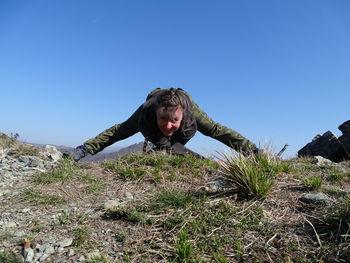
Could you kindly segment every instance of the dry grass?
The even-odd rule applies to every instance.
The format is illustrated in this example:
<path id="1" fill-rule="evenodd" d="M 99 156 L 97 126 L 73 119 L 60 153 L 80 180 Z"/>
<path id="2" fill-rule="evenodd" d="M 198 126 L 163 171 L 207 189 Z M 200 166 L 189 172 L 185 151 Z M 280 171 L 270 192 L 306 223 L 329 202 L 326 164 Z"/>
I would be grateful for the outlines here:
<path id="1" fill-rule="evenodd" d="M 73 163 L 60 167 L 65 173 L 64 180 L 49 180 L 44 175 L 44 181 L 29 181 L 27 186 L 36 191 L 40 190 L 42 194 L 57 197 L 65 203 L 51 205 L 23 202 L 15 196 L 0 202 L 1 207 L 7 210 L 9 203 L 19 211 L 30 206 L 33 210 L 27 222 L 37 222 L 18 227 L 25 227 L 37 238 L 44 238 L 47 234 L 61 236 L 72 236 L 75 240 L 75 246 L 81 251 L 71 258 L 74 262 L 83 253 L 99 250 L 101 256 L 90 261 L 113 262 L 319 262 L 346 262 L 348 255 L 346 249 L 348 241 L 343 238 L 330 240 L 321 233 L 319 226 L 308 215 L 315 216 L 316 212 L 329 211 L 322 207 L 310 207 L 299 201 L 300 196 L 309 191 L 300 180 L 309 175 L 300 173 L 296 176 L 291 172 L 281 172 L 273 174 L 273 182 L 264 199 L 251 199 L 227 192 L 215 195 L 203 192 L 203 185 L 220 174 L 217 164 L 209 160 L 203 161 L 187 157 L 160 155 L 132 155 L 103 165 L 95 164 L 81 165 Z M 121 204 L 114 209 L 104 209 L 103 204 L 108 200 L 116 200 Z M 349 197 L 346 191 L 350 186 L 344 178 L 341 187 L 345 194 L 339 200 Z M 61 215 L 50 220 L 37 219 L 43 214 L 55 216 L 58 212 Z M 97 182 L 101 182 L 102 186 L 99 192 L 88 191 Z M 326 179 L 320 190 L 332 186 Z M 143 174 L 134 176 L 133 170 L 141 170 Z M 15 237 L 5 237 L 10 242 L 16 243 Z M 289 164 L 293 166 L 297 161 L 292 159 Z M 126 198 L 128 193 L 133 198 Z M 125 173 L 126 168 L 132 172 Z M 300 167 L 310 163 L 302 163 Z M 345 236 L 347 231 L 340 234 Z"/>

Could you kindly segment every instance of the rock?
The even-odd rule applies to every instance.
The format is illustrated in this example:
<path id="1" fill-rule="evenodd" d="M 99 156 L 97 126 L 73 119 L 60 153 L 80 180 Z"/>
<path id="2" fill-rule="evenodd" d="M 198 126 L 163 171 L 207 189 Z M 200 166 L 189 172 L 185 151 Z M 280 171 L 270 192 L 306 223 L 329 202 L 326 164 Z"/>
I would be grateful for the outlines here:
<path id="1" fill-rule="evenodd" d="M 300 197 L 300 201 L 302 201 L 306 203 L 325 203 L 329 204 L 330 203 L 334 203 L 334 199 L 333 201 L 330 197 L 323 193 L 307 193 L 309 194 L 304 194 L 304 195 Z"/>
<path id="2" fill-rule="evenodd" d="M 44 155 L 55 162 L 59 161 L 62 157 L 62 153 L 58 151 L 56 147 L 50 145 L 46 145 L 44 149 L 46 150 L 43 153 Z"/>
<path id="3" fill-rule="evenodd" d="M 119 200 L 108 200 L 103 204 L 103 208 L 107 210 L 109 209 L 113 209 L 119 207 L 121 204 Z"/>
<path id="4" fill-rule="evenodd" d="M 86 209 L 88 210 L 84 211 L 84 214 L 87 215 L 91 215 L 95 212 L 94 211 L 93 209 Z"/>
<path id="5" fill-rule="evenodd" d="M 128 200 L 133 200 L 134 198 L 133 194 L 130 192 L 125 192 L 124 195 L 127 201 Z"/>
<path id="6" fill-rule="evenodd" d="M 23 249 L 23 254 L 24 262 L 28 262 L 29 263 L 33 262 L 34 254 L 34 250 L 30 247 L 26 248 Z"/>
<path id="7" fill-rule="evenodd" d="M 349 120 L 345 122 L 338 127 L 341 132 L 342 130 L 343 135 L 339 137 L 339 141 L 342 143 L 345 150 L 350 157 L 350 120 Z"/>
<path id="8" fill-rule="evenodd" d="M 67 253 L 67 257 L 71 257 L 75 255 L 75 253 L 74 249 L 69 249 L 69 251 Z"/>
<path id="9" fill-rule="evenodd" d="M 338 127 L 338 128 L 343 134 L 344 135 L 350 135 L 350 120 L 349 120 L 345 122 Z"/>
<path id="10" fill-rule="evenodd" d="M 27 167 L 38 167 L 42 168 L 43 166 L 43 162 L 39 157 L 33 156 L 20 156 L 19 159 L 20 162 L 24 163 L 24 166 Z"/>
<path id="11" fill-rule="evenodd" d="M 228 180 L 224 177 L 222 176 L 218 176 L 207 183 L 203 188 L 203 190 L 209 193 L 217 193 L 225 191 L 230 189 L 230 184 Z"/>
<path id="12" fill-rule="evenodd" d="M 334 162 L 340 162 L 349 157 L 344 148 L 342 144 L 332 132 L 328 131 L 322 135 L 315 136 L 313 140 L 297 152 L 299 157 L 308 156 L 321 156 Z"/>
<path id="13" fill-rule="evenodd" d="M 47 247 L 44 251 L 45 254 L 50 255 L 54 253 L 55 251 L 54 247 L 50 245 L 51 246 L 47 246 Z"/>
<path id="14" fill-rule="evenodd" d="M 28 234 L 24 231 L 17 231 L 19 232 L 15 232 L 13 235 L 17 237 L 24 237 Z"/>
<path id="15" fill-rule="evenodd" d="M 321 156 L 315 156 L 313 161 L 312 162 L 312 163 L 317 165 L 320 166 L 330 166 L 334 165 L 334 163 L 328 159 L 325 158 Z"/>
<path id="16" fill-rule="evenodd" d="M 13 228 L 17 227 L 17 226 L 16 222 L 11 221 L 9 222 L 8 222 L 2 225 L 4 228 Z"/>
<path id="17" fill-rule="evenodd" d="M 78 261 L 82 262 L 85 261 L 86 257 L 83 255 L 81 255 L 78 259 Z"/>
<path id="18" fill-rule="evenodd" d="M 63 247 L 67 247 L 71 245 L 72 245 L 73 241 L 73 238 L 67 238 L 65 239 L 64 239 L 58 242 L 57 245 L 57 246 L 61 247 L 65 248 Z"/>

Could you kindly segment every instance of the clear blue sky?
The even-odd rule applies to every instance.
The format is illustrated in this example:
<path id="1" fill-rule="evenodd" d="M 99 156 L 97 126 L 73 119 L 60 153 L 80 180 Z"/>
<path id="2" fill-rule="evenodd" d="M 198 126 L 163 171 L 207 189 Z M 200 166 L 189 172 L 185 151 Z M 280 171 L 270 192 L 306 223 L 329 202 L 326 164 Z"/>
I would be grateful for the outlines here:
<path id="1" fill-rule="evenodd" d="M 181 88 L 189 92 L 193 98 L 214 120 L 234 129 L 257 144 L 270 140 L 278 151 L 286 142 L 291 145 L 285 157 L 291 157 L 317 134 L 330 130 L 340 136 L 337 126 L 350 118 L 350 0 L 263 0 L 220 1 L 192 0 L 173 1 L 159 0 L 155 1 L 41 0 L 0 0 L 0 131 L 5 133 L 18 132 L 21 140 L 28 142 L 76 146 L 107 128 L 128 118 L 139 105 L 143 103 L 148 92 L 155 88 Z M 224 145 L 198 133 L 187 145 L 191 148 L 201 152 L 222 150 Z M 143 140 L 140 134 L 116 143 L 119 147 Z"/>

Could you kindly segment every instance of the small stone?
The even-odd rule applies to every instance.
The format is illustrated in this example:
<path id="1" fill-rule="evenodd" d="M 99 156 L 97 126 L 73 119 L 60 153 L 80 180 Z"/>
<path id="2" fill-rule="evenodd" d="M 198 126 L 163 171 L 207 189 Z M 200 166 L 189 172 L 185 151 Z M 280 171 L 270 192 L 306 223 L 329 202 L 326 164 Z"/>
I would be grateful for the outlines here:
<path id="1" fill-rule="evenodd" d="M 75 253 L 74 249 L 69 249 L 68 253 L 67 254 L 68 257 L 71 257 L 75 255 Z"/>
<path id="2" fill-rule="evenodd" d="M 315 156 L 313 161 L 312 162 L 312 163 L 317 165 L 320 166 L 330 166 L 335 164 L 332 161 L 321 156 Z"/>
<path id="3" fill-rule="evenodd" d="M 0 189 L 0 196 L 6 195 L 10 193 L 11 193 L 11 191 L 7 189 Z"/>
<path id="4" fill-rule="evenodd" d="M 94 213 L 94 210 L 93 209 L 89 209 L 85 211 L 84 214 L 86 215 L 90 215 Z"/>
<path id="5" fill-rule="evenodd" d="M 56 162 L 60 160 L 62 157 L 62 153 L 58 151 L 56 147 L 50 145 L 46 145 L 45 147 L 45 151 L 44 153 L 47 157 Z"/>
<path id="6" fill-rule="evenodd" d="M 207 192 L 210 193 L 216 193 L 223 192 L 230 189 L 230 184 L 227 179 L 222 176 L 218 176 L 207 183 L 202 189 Z"/>
<path id="7" fill-rule="evenodd" d="M 31 209 L 29 208 L 25 208 L 21 211 L 24 213 L 27 213 L 31 211 Z"/>
<path id="8" fill-rule="evenodd" d="M 16 196 L 22 193 L 20 192 L 22 191 L 15 190 L 17 191 L 13 191 L 12 194 L 12 196 Z"/>
<path id="9" fill-rule="evenodd" d="M 53 246 L 49 246 L 45 249 L 44 253 L 49 255 L 55 252 L 55 250 Z"/>
<path id="10" fill-rule="evenodd" d="M 103 208 L 107 210 L 109 209 L 113 209 L 119 206 L 121 205 L 119 204 L 121 204 L 119 200 L 108 200 L 103 204 Z"/>
<path id="11" fill-rule="evenodd" d="M 26 248 L 23 251 L 23 255 L 24 261 L 29 263 L 30 261 L 31 263 L 34 257 L 34 250 L 30 247 Z"/>
<path id="12" fill-rule="evenodd" d="M 19 232 L 15 232 L 14 235 L 14 236 L 19 237 L 23 237 L 27 235 L 28 234 L 24 231 L 17 231 Z"/>
<path id="13" fill-rule="evenodd" d="M 8 222 L 5 224 L 3 224 L 3 227 L 8 228 L 12 228 L 17 227 L 17 224 L 15 222 L 11 221 L 9 222 Z"/>
<path id="14" fill-rule="evenodd" d="M 39 262 L 42 262 L 46 260 L 49 256 L 50 255 L 43 253 L 45 254 L 41 254 L 43 255 L 39 258 Z"/>
<path id="15" fill-rule="evenodd" d="M 134 198 L 133 194 L 130 192 L 125 192 L 124 197 L 125 195 L 126 200 L 133 200 Z"/>
<path id="16" fill-rule="evenodd" d="M 300 200 L 307 203 L 332 203 L 335 201 L 330 198 L 330 197 L 323 193 L 308 193 L 310 194 L 306 194 L 300 197 Z"/>
<path id="17" fill-rule="evenodd" d="M 60 252 L 64 251 L 64 248 L 62 247 L 57 247 L 56 246 L 55 251 L 59 253 Z"/>
<path id="18" fill-rule="evenodd" d="M 67 238 L 65 239 L 64 239 L 58 242 L 57 245 L 57 246 L 61 247 L 65 248 L 63 247 L 67 247 L 71 245 L 72 245 L 73 241 L 73 238 Z"/>

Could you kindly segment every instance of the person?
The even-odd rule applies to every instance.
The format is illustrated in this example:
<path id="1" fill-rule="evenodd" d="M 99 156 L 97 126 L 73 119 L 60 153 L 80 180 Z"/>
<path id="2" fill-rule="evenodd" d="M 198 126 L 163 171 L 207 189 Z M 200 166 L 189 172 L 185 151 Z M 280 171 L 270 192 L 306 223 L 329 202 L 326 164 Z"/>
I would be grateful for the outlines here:
<path id="1" fill-rule="evenodd" d="M 76 161 L 77 161 L 89 154 L 93 155 L 116 142 L 128 138 L 140 131 L 148 142 L 149 141 L 154 145 L 153 150 L 164 150 L 169 153 L 182 154 L 187 153 L 197 155 L 184 146 L 195 134 L 197 130 L 203 134 L 211 137 L 221 142 L 239 152 L 246 154 L 259 151 L 255 144 L 250 141 L 237 132 L 227 127 L 215 122 L 196 104 L 188 93 L 179 88 L 162 89 L 158 88 L 148 94 L 146 101 L 133 113 L 131 117 L 124 122 L 115 125 L 105 130 L 94 138 L 88 140 L 83 144 L 74 149 L 71 156 Z"/>

